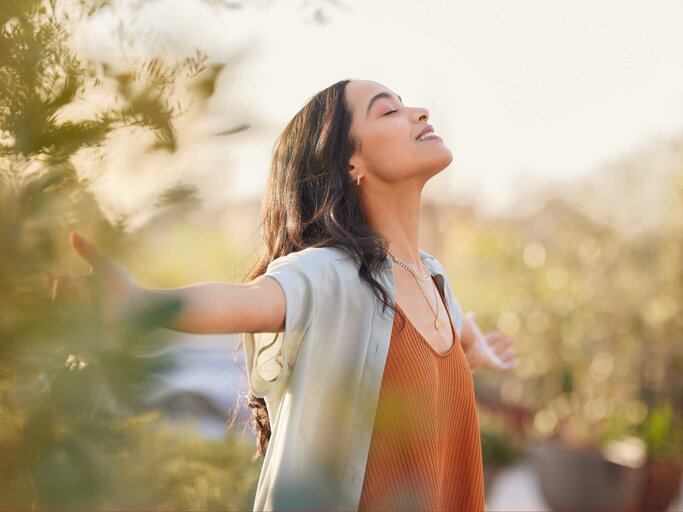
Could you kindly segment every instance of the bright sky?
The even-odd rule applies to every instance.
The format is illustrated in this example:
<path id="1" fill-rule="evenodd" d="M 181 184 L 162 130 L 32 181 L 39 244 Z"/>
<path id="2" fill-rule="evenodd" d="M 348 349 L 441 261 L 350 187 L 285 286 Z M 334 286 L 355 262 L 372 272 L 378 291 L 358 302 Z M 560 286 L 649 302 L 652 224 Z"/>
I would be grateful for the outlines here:
<path id="1" fill-rule="evenodd" d="M 573 180 L 657 136 L 667 136 L 683 128 L 683 3 L 678 0 L 639 1 L 631 0 L 577 0 L 570 2 L 539 0 L 449 0 L 425 2 L 417 0 L 341 0 L 347 9 L 325 8 L 332 22 L 322 25 L 310 23 L 310 10 L 300 11 L 303 0 L 280 0 L 270 7 L 220 11 L 200 2 L 161 0 L 150 2 L 134 19 L 123 14 L 124 29 L 149 26 L 184 49 L 196 44 L 217 61 L 252 43 L 255 51 L 229 71 L 210 109 L 220 130 L 253 118 L 266 122 L 252 131 L 213 141 L 205 130 L 199 143 L 173 157 L 174 174 L 199 183 L 210 201 L 224 201 L 250 193 L 261 197 L 275 139 L 287 122 L 314 93 L 342 78 L 364 78 L 379 81 L 402 96 L 405 104 L 426 107 L 431 113 L 430 122 L 455 154 L 451 165 L 427 185 L 424 196 L 477 202 L 483 209 L 498 210 L 539 182 Z M 90 54 L 108 58 L 116 54 L 107 31 L 117 25 L 116 17 L 108 14 L 92 22 L 82 41 Z M 162 160 L 147 159 L 145 165 L 157 167 Z M 137 188 L 153 187 L 154 180 L 146 180 Z"/>

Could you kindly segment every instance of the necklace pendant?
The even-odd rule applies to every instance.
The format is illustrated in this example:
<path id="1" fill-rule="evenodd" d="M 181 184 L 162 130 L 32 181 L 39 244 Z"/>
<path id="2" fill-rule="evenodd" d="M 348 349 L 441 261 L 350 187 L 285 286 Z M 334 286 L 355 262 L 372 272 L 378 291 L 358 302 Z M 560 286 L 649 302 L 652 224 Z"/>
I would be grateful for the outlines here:
<path id="1" fill-rule="evenodd" d="M 439 330 L 441 326 L 441 323 L 439 319 L 437 318 L 434 323 L 436 329 Z"/>

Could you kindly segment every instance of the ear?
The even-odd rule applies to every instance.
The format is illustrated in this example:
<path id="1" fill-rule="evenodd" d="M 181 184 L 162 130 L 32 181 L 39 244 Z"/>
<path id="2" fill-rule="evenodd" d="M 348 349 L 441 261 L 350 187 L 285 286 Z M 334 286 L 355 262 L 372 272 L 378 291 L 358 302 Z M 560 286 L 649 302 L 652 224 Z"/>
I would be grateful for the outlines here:
<path id="1" fill-rule="evenodd" d="M 357 177 L 358 172 L 353 165 L 349 164 L 349 169 L 348 173 L 351 180 L 355 180 Z"/>

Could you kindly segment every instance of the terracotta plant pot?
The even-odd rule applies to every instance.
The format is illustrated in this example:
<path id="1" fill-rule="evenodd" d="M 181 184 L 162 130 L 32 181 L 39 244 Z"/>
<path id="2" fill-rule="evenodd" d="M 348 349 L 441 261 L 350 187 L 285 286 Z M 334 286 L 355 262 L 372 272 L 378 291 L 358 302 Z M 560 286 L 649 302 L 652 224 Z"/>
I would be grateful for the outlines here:
<path id="1" fill-rule="evenodd" d="M 633 468 L 613 463 L 604 459 L 599 450 L 588 448 L 570 448 L 554 440 L 548 440 L 533 446 L 531 452 L 543 496 L 547 504 L 554 510 L 578 511 L 583 510 L 608 510 L 612 511 L 636 509 L 647 474 L 645 468 Z"/>
<path id="2" fill-rule="evenodd" d="M 683 461 L 669 461 L 665 462 L 649 461 L 646 466 L 646 478 L 642 490 L 638 510 L 657 511 L 663 511 L 667 510 L 673 501 L 678 495 L 681 483 L 681 479 L 683 474 Z"/>

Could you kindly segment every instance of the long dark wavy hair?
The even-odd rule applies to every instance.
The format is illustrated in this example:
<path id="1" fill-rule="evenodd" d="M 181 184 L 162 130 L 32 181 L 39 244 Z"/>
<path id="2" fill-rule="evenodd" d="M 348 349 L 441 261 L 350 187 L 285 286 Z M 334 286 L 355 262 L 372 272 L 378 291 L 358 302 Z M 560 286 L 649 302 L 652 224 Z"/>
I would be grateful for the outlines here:
<path id="1" fill-rule="evenodd" d="M 368 225 L 363 211 L 358 188 L 349 175 L 349 161 L 356 148 L 360 148 L 359 141 L 353 139 L 351 128 L 352 114 L 344 96 L 349 79 L 337 82 L 314 95 L 288 123 L 279 137 L 273 156 L 260 215 L 259 228 L 259 246 L 255 263 L 242 281 L 248 283 L 265 272 L 269 263 L 279 257 L 310 247 L 336 247 L 345 251 L 359 265 L 359 277 L 367 283 L 381 302 L 383 312 L 388 308 L 399 314 L 401 325 L 406 322 L 396 309 L 383 286 L 372 275 L 384 266 L 387 255 L 388 242 Z M 248 392 L 247 405 L 252 411 L 252 418 L 257 437 L 257 450 L 251 461 L 265 456 L 267 445 L 271 434 L 269 418 L 265 400 Z"/>

